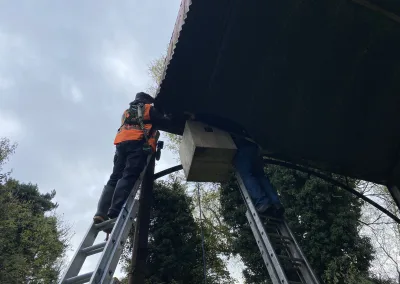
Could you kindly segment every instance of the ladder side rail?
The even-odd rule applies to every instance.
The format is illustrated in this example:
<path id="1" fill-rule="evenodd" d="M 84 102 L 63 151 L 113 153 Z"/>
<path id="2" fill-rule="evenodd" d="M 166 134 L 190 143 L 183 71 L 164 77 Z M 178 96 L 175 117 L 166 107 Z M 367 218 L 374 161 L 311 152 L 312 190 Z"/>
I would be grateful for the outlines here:
<path id="1" fill-rule="evenodd" d="M 241 177 L 240 178 L 240 173 L 236 172 L 236 176 L 242 196 L 244 200 L 248 210 L 252 216 L 254 220 L 255 227 L 259 233 L 262 241 L 267 250 L 267 252 L 272 262 L 272 264 L 278 276 L 278 283 L 285 284 L 289 282 L 277 256 L 269 238 L 265 230 L 258 214 L 249 195 Z M 257 239 L 257 235 L 254 235 L 256 239 Z M 274 276 L 270 274 L 271 278 Z"/>
<path id="2" fill-rule="evenodd" d="M 302 275 L 305 279 L 306 283 L 320 284 L 320 283 L 314 272 L 297 242 L 295 237 L 294 235 L 288 226 L 286 221 L 285 221 L 280 225 L 280 229 L 283 235 L 289 236 L 293 241 L 293 244 L 289 245 L 289 248 L 293 256 L 293 257 L 301 259 L 304 261 L 299 268 L 302 274 Z"/>
<path id="3" fill-rule="evenodd" d="M 97 279 L 103 278 L 104 275 L 108 275 L 111 268 L 109 265 L 114 253 L 118 253 L 119 249 L 116 249 L 120 246 L 119 242 L 121 241 L 121 233 L 126 225 L 127 227 L 129 222 L 133 222 L 138 209 L 139 203 L 135 199 L 136 195 L 141 184 L 148 165 L 152 155 L 149 155 L 147 159 L 146 165 L 140 175 L 138 179 L 133 187 L 129 196 L 126 202 L 122 208 L 120 213 L 117 219 L 111 234 L 110 239 L 105 247 L 103 251 L 99 262 L 98 263 L 90 281 L 90 283 L 102 283 L 106 284 L 106 282 L 98 282 Z M 108 283 L 111 282 L 115 267 L 112 271 L 111 278 Z M 125 238 L 122 243 L 125 244 Z M 133 209 L 137 210 L 135 213 Z M 116 242 L 118 237 L 118 243 Z"/>
<path id="4" fill-rule="evenodd" d="M 86 254 L 82 253 L 82 251 L 81 250 L 85 248 L 93 245 L 99 232 L 96 228 L 94 224 L 92 224 L 86 233 L 84 238 L 75 253 L 61 279 L 60 284 L 65 283 L 65 280 L 69 278 L 77 276 L 79 273 L 87 256 Z"/>
<path id="5" fill-rule="evenodd" d="M 137 214 L 139 207 L 139 201 L 132 198 L 132 203 L 131 203 L 127 213 L 123 218 L 122 230 L 119 230 L 113 238 L 108 244 L 104 251 L 104 254 L 95 271 L 91 278 L 90 283 L 96 284 L 99 283 L 111 283 L 114 274 L 125 245 L 129 232 L 131 228 L 135 223 L 135 218 Z"/>
<path id="6" fill-rule="evenodd" d="M 249 223 L 252 231 L 255 238 L 265 264 L 273 284 L 281 284 L 279 280 L 279 277 L 276 270 L 275 270 L 274 266 L 262 239 L 251 213 L 247 210 L 246 212 L 246 216 Z"/>
<path id="7" fill-rule="evenodd" d="M 81 275 L 69 278 L 66 280 L 65 281 L 66 284 L 80 284 L 87 283 L 90 279 L 93 273 L 94 272 L 87 272 L 89 273 L 81 274 Z"/>

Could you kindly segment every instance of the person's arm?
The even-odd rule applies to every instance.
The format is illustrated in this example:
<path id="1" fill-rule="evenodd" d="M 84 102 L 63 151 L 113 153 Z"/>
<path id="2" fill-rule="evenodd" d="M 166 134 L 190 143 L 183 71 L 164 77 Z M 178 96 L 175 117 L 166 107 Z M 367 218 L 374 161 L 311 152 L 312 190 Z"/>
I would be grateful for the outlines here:
<path id="1" fill-rule="evenodd" d="M 171 122 L 170 118 L 167 117 L 162 114 L 156 109 L 152 106 L 151 105 L 150 112 L 150 118 L 155 128 L 159 129 L 157 130 L 168 131 L 169 128 L 171 123 Z"/>

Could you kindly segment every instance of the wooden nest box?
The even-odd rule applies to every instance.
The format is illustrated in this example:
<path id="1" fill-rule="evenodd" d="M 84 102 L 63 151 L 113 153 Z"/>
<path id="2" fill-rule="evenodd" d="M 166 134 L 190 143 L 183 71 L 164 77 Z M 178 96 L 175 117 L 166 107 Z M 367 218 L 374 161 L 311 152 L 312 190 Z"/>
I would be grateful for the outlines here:
<path id="1" fill-rule="evenodd" d="M 202 182 L 222 182 L 229 179 L 229 175 L 232 169 L 232 160 L 236 153 L 237 148 L 229 133 L 214 127 L 195 121 L 187 121 L 185 127 L 179 152 L 182 165 L 187 181 Z"/>

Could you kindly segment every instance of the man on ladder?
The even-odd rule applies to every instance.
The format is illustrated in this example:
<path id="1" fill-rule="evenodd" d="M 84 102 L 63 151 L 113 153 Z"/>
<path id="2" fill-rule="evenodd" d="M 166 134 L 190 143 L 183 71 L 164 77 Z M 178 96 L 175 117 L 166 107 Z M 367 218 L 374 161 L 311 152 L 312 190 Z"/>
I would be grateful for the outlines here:
<path id="1" fill-rule="evenodd" d="M 128 197 L 133 186 L 136 182 L 144 168 L 149 154 L 154 153 L 159 133 L 156 129 L 167 128 L 170 120 L 158 112 L 152 105 L 155 99 L 145 92 L 140 92 L 136 96 L 134 101 L 130 103 L 129 109 L 125 110 L 122 116 L 121 125 L 115 138 L 114 143 L 116 147 L 113 170 L 107 183 L 104 188 L 98 203 L 97 211 L 93 219 L 96 224 L 118 217 L 122 207 Z"/>
<path id="2" fill-rule="evenodd" d="M 113 171 L 103 191 L 99 201 L 97 211 L 89 228 L 59 283 L 63 284 L 100 283 L 114 283 L 112 278 L 125 245 L 130 230 L 137 221 L 136 217 L 139 207 L 139 202 L 135 197 L 140 186 L 151 155 L 155 154 L 155 158 L 159 157 L 162 143 L 156 143 L 159 135 L 157 129 L 168 129 L 170 122 L 169 118 L 162 116 L 152 105 L 154 99 L 146 93 L 138 93 L 128 109 L 124 111 L 120 127 L 114 141 L 116 148 Z M 101 256 L 94 270 L 83 274 L 79 273 L 87 257 L 100 253 Z M 106 241 L 94 244 L 100 230 L 106 232 L 107 236 Z"/>

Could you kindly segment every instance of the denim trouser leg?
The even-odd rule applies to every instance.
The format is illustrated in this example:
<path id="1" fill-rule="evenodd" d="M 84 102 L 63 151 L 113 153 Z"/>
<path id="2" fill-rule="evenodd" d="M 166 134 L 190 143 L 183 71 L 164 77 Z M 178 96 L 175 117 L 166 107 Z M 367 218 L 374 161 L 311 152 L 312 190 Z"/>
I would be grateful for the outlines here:
<path id="1" fill-rule="evenodd" d="M 258 151 L 257 146 L 249 144 L 238 148 L 238 150 L 233 162 L 234 165 L 242 179 L 244 184 L 256 207 L 262 204 L 268 204 L 269 202 L 264 190 L 261 187 L 258 179 L 254 176 L 253 171 L 254 161 L 256 160 Z"/>
<path id="2" fill-rule="evenodd" d="M 264 169 L 264 165 L 263 161 L 262 156 L 257 156 L 253 165 L 254 167 L 253 171 L 258 180 L 261 185 L 262 189 L 265 193 L 272 204 L 280 205 L 281 204 L 276 190 L 272 185 L 269 179 L 265 174 Z"/>
<path id="3" fill-rule="evenodd" d="M 270 200 L 272 204 L 281 205 L 277 192 L 270 182 L 268 177 L 264 175 L 260 178 L 260 179 L 262 186 Z"/>

